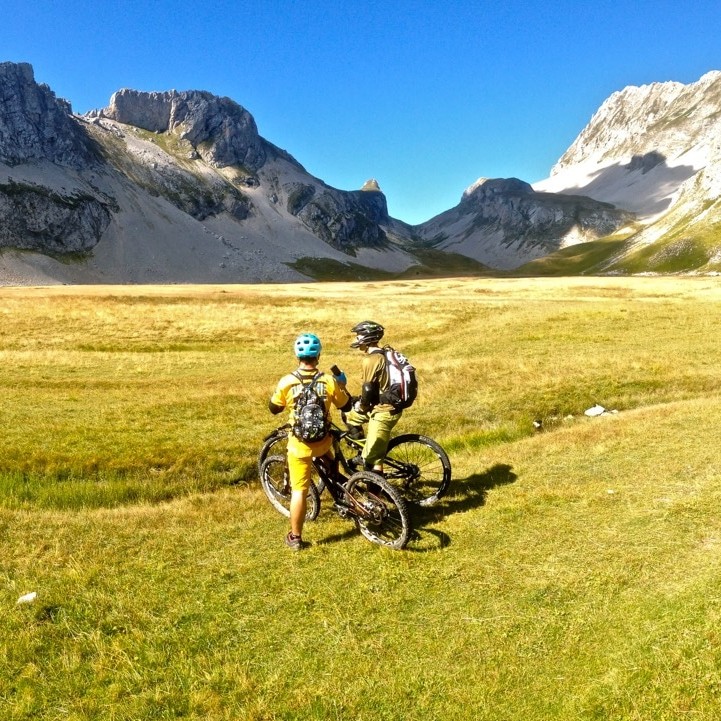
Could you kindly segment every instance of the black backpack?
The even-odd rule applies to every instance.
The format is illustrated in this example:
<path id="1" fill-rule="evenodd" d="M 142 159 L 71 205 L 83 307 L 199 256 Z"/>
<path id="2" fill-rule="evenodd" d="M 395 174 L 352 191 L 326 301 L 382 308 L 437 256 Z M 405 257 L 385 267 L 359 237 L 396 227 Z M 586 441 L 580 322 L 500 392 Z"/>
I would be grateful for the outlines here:
<path id="1" fill-rule="evenodd" d="M 418 388 L 416 369 L 403 354 L 395 350 L 390 346 L 384 346 L 383 351 L 386 361 L 390 385 L 387 391 L 383 392 L 381 396 L 381 402 L 389 403 L 399 409 L 407 409 L 412 405 L 417 396 Z"/>
<path id="2" fill-rule="evenodd" d="M 321 440 L 326 437 L 330 429 L 330 425 L 323 396 L 316 390 L 316 383 L 322 375 L 319 371 L 309 383 L 305 383 L 301 375 L 296 371 L 293 375 L 301 381 L 302 387 L 294 401 L 294 423 L 292 429 L 293 434 L 300 440 L 306 442 L 313 442 Z"/>

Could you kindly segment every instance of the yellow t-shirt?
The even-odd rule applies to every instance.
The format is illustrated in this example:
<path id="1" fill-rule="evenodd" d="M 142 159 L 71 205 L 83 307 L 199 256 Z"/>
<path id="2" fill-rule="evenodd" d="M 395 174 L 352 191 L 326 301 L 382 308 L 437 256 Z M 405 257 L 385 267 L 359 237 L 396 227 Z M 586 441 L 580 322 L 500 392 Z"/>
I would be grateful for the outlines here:
<path id="1" fill-rule="evenodd" d="M 292 427 L 295 419 L 294 411 L 295 400 L 302 389 L 302 382 L 295 374 L 291 373 L 281 378 L 270 400 L 275 405 L 285 408 L 290 411 L 289 420 Z M 332 406 L 340 408 L 346 405 L 351 398 L 346 390 L 339 385 L 331 374 L 322 373 L 315 385 L 316 392 L 324 401 L 326 413 L 330 414 Z M 328 445 L 325 439 L 311 443 L 305 443 L 299 440 L 291 433 L 289 437 L 289 451 L 292 447 L 296 454 L 304 449 L 312 450 L 315 456 L 315 451 L 324 448 L 320 455 L 326 451 Z M 297 372 L 307 385 L 319 371 L 299 369 Z"/>

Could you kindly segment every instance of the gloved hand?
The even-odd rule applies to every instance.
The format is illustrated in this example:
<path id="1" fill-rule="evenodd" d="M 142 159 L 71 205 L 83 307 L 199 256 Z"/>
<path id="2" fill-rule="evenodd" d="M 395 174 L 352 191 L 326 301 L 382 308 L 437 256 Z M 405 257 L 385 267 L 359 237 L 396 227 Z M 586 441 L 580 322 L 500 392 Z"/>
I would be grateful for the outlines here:
<path id="1" fill-rule="evenodd" d="M 335 364 L 330 367 L 331 373 L 332 373 L 335 380 L 341 384 L 345 386 L 347 382 L 347 378 L 345 373 Z"/>
<path id="2" fill-rule="evenodd" d="M 357 412 L 362 414 L 366 413 L 369 409 L 365 406 L 363 404 L 361 400 L 362 399 L 356 399 L 354 402 L 353 406 L 353 410 Z"/>

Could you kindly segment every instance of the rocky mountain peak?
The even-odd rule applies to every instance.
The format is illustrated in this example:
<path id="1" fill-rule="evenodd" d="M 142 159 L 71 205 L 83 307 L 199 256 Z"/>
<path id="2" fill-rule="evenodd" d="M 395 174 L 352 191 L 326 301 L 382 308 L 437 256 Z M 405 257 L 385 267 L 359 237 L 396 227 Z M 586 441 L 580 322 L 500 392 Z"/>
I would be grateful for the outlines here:
<path id="1" fill-rule="evenodd" d="M 533 189 L 530 184 L 516 178 L 499 178 L 491 179 L 482 177 L 476 181 L 463 192 L 461 203 L 475 202 L 478 203 L 491 199 L 495 196 L 519 195 L 528 195 L 533 193 Z"/>
<path id="2" fill-rule="evenodd" d="M 54 163 L 76 168 L 86 165 L 94 159 L 92 147 L 73 116 L 71 106 L 67 101 L 57 98 L 47 85 L 36 83 L 32 66 L 26 63 L 0 62 L 0 162 L 13 166 L 35 160 L 49 160 Z"/>
<path id="3" fill-rule="evenodd" d="M 710 149 L 718 145 L 721 134 L 718 116 L 721 105 L 721 72 L 713 71 L 704 75 L 699 81 L 686 85 L 676 82 L 655 83 L 641 86 L 630 86 L 611 95 L 601 106 L 575 141 L 552 169 L 552 176 L 571 166 L 586 163 L 606 165 L 613 161 L 663 151 L 664 159 L 671 160 L 693 150 L 696 158 L 704 158 Z"/>
<path id="4" fill-rule="evenodd" d="M 204 91 L 193 91 L 143 92 L 127 89 L 123 89 L 112 95 L 108 108 L 90 113 L 91 117 L 106 117 L 121 123 L 159 133 L 170 132 L 189 142 L 203 160 L 213 167 L 220 168 L 237 165 L 255 171 L 263 166 L 267 158 L 267 145 L 259 135 L 255 120 L 249 112 L 229 98 L 216 96 Z"/>
<path id="5" fill-rule="evenodd" d="M 369 192 L 382 192 L 377 180 L 373 178 L 366 180 L 360 191 Z"/>
<path id="6" fill-rule="evenodd" d="M 536 192 L 530 184 L 516 178 L 480 178 L 463 193 L 461 201 L 455 208 L 440 215 L 423 225 L 420 230 L 422 237 L 436 242 L 439 248 L 467 255 L 488 266 L 509 269 L 567 246 L 592 240 L 616 231 L 633 220 L 632 214 L 586 197 Z"/>

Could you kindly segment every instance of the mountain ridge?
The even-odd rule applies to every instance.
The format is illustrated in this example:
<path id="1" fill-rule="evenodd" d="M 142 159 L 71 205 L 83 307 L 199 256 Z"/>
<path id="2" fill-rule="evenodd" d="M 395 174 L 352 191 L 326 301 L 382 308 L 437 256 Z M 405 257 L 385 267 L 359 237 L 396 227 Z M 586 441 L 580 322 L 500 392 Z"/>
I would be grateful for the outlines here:
<path id="1" fill-rule="evenodd" d="M 721 71 L 711 71 L 689 85 L 671 82 L 628 87 L 609 96 L 552 170 L 548 179 L 534 185 L 535 189 L 563 193 L 583 193 L 602 201 L 619 204 L 637 213 L 641 225 L 622 247 L 589 271 L 606 273 L 645 272 L 717 272 L 721 271 L 721 126 Z"/>
<path id="2" fill-rule="evenodd" d="M 446 263 L 457 274 L 458 258 L 467 258 L 468 272 L 509 272 L 575 245 L 613 238 L 612 251 L 597 272 L 638 272 L 644 261 L 633 256 L 661 239 L 697 217 L 700 207 L 715 224 L 713 194 L 717 192 L 719 147 L 716 115 L 721 109 L 721 72 L 709 73 L 693 86 L 660 84 L 625 89 L 609 97 L 552 170 L 548 180 L 532 185 L 518 179 L 480 179 L 465 190 L 457 206 L 415 227 L 389 216 L 385 195 L 374 179 L 355 192 L 338 190 L 309 174 L 294 157 L 261 136 L 252 114 L 236 102 L 204 91 L 141 92 L 125 88 L 114 93 L 107 107 L 78 116 L 46 86 L 35 82 L 31 65 L 0 62 L 0 221 L 0 282 L 291 282 L 340 273 L 442 274 Z M 654 139 L 647 129 L 654 122 L 660 127 Z"/>

